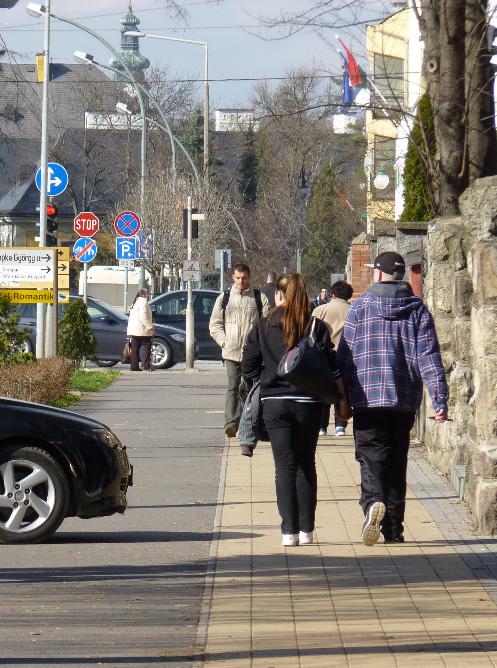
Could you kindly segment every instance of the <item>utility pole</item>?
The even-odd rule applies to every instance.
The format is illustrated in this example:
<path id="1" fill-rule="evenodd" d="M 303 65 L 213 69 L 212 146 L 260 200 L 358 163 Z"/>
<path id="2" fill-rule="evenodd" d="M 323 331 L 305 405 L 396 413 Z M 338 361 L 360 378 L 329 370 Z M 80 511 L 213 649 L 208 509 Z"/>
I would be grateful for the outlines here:
<path id="1" fill-rule="evenodd" d="M 188 278 L 187 285 L 187 297 L 186 320 L 186 370 L 194 370 L 194 315 L 193 306 L 192 281 Z M 187 259 L 191 261 L 192 249 L 192 197 L 188 195 L 187 204 Z"/>

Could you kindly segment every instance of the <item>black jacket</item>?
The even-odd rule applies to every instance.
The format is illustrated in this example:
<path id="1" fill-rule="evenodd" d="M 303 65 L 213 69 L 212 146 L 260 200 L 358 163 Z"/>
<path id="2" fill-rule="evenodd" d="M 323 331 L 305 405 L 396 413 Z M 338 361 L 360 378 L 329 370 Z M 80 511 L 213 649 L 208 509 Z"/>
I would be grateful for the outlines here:
<path id="1" fill-rule="evenodd" d="M 243 377 L 252 380 L 261 379 L 261 397 L 276 396 L 293 396 L 297 397 L 308 396 L 307 392 L 278 377 L 277 370 L 281 358 L 288 349 L 284 341 L 281 319 L 283 314 L 282 309 L 278 309 L 271 314 L 259 320 L 250 332 L 245 343 L 241 364 Z M 320 346 L 327 353 L 331 367 L 336 370 L 335 355 L 328 330 L 322 321 L 316 319 L 315 328 L 315 334 Z"/>

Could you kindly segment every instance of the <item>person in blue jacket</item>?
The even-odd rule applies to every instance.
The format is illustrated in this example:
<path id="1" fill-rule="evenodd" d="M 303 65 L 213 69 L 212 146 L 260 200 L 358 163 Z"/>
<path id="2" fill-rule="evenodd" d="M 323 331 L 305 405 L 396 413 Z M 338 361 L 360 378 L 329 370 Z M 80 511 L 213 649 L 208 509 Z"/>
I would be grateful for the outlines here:
<path id="1" fill-rule="evenodd" d="M 404 542 L 404 522 L 407 464 L 410 432 L 414 423 L 415 413 L 421 403 L 424 382 L 432 400 L 435 421 L 440 422 L 447 420 L 448 391 L 435 328 L 432 316 L 421 298 L 414 296 L 410 285 L 402 280 L 405 273 L 405 260 L 397 252 L 384 252 L 377 256 L 374 265 L 374 284 L 351 305 L 338 350 L 338 362 L 348 389 L 354 417 L 354 434 L 357 460 L 361 470 L 361 491 L 360 504 L 365 515 L 362 536 L 363 544 L 373 546 L 382 532 L 385 542 Z"/>

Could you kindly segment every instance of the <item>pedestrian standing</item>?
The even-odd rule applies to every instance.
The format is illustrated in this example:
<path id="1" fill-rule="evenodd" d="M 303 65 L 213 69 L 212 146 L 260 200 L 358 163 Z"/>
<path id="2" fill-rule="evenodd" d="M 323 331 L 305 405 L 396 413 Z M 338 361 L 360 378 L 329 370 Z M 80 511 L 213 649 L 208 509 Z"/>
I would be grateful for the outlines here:
<path id="1" fill-rule="evenodd" d="M 148 291 L 145 289 L 139 289 L 136 294 L 133 304 L 130 310 L 127 329 L 127 334 L 131 339 L 131 371 L 140 371 L 140 361 L 142 370 L 151 370 L 151 354 L 154 331 L 152 317 L 152 312 L 148 303 Z"/>
<path id="2" fill-rule="evenodd" d="M 304 281 L 300 274 L 280 276 L 276 283 L 275 308 L 253 328 L 249 335 L 243 352 L 242 367 L 244 377 L 253 380 L 260 377 L 261 397 L 263 408 L 263 421 L 270 438 L 276 472 L 276 492 L 278 509 L 281 517 L 282 545 L 289 546 L 312 543 L 315 524 L 315 515 L 317 500 L 317 482 L 315 456 L 322 406 L 322 402 L 311 396 L 305 391 L 278 376 L 277 372 L 279 361 L 285 352 L 296 345 L 308 331 L 310 322 L 309 301 Z M 326 355 L 336 377 L 339 390 L 343 392 L 343 384 L 335 361 L 328 330 L 318 319 L 315 324 L 315 336 Z M 345 418 L 348 410 L 346 402 L 341 402 Z"/>
<path id="3" fill-rule="evenodd" d="M 330 301 L 330 297 L 327 288 L 321 288 L 321 289 L 318 295 L 311 303 L 311 311 L 315 309 L 316 307 L 321 305 L 326 304 Z"/>
<path id="4" fill-rule="evenodd" d="M 361 493 L 360 504 L 365 515 L 361 538 L 366 546 L 373 546 L 382 532 L 385 542 L 404 542 L 404 521 L 407 465 L 410 431 L 422 399 L 423 381 L 427 387 L 435 412 L 434 421 L 441 422 L 447 420 L 448 391 L 433 319 L 428 309 L 420 298 L 414 296 L 410 285 L 402 280 L 405 273 L 405 261 L 399 253 L 386 252 L 377 256 L 374 265 L 374 284 L 351 305 L 338 351 L 339 364 L 349 387 L 349 394 L 354 414 L 354 431 L 356 458 L 360 465 L 361 479 Z"/>
<path id="5" fill-rule="evenodd" d="M 266 285 L 260 291 L 267 296 L 270 309 L 275 307 L 275 301 L 276 279 L 276 275 L 274 272 L 270 271 L 267 276 Z"/>
<path id="6" fill-rule="evenodd" d="M 331 301 L 315 308 L 313 312 L 313 316 L 323 321 L 330 333 L 331 340 L 336 351 L 338 348 L 339 342 L 342 335 L 344 325 L 350 306 L 349 300 L 351 299 L 353 292 L 352 286 L 346 282 L 341 280 L 335 282 L 331 288 Z M 339 437 L 344 436 L 348 421 L 343 419 L 339 416 L 337 406 L 335 406 L 335 416 L 334 420 L 335 430 L 335 435 Z M 330 412 L 330 404 L 324 404 L 320 431 L 319 435 L 326 435 L 329 422 Z"/>
<path id="7" fill-rule="evenodd" d="M 241 363 L 243 347 L 248 334 L 252 327 L 261 317 L 269 312 L 269 306 L 267 298 L 259 290 L 250 288 L 250 267 L 244 263 L 237 263 L 232 270 L 233 286 L 219 295 L 214 305 L 209 325 L 210 334 L 222 350 L 222 356 L 226 366 L 228 381 L 225 409 L 225 434 L 229 437 L 233 437 L 237 434 L 241 411 L 240 389 L 241 377 Z"/>

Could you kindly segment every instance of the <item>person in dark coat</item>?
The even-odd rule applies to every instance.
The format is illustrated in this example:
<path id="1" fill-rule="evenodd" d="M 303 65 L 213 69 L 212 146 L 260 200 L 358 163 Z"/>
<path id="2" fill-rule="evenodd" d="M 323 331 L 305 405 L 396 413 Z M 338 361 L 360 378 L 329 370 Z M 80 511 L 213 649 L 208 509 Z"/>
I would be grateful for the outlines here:
<path id="1" fill-rule="evenodd" d="M 278 376 L 277 371 L 279 362 L 284 353 L 295 346 L 308 331 L 311 317 L 308 298 L 304 280 L 300 274 L 280 276 L 276 283 L 275 301 L 276 307 L 256 324 L 247 337 L 242 356 L 242 374 L 251 381 L 260 377 L 261 397 L 263 408 L 263 421 L 270 438 L 276 471 L 276 491 L 278 508 L 281 518 L 282 546 L 294 546 L 312 543 L 315 524 L 315 513 L 317 501 L 317 482 L 315 457 L 322 407 L 322 402 L 296 386 Z M 345 396 L 343 384 L 336 364 L 328 330 L 322 321 L 315 320 L 315 336 L 327 356 L 336 377 L 339 391 Z M 344 398 L 339 406 L 344 418 L 348 417 L 349 407 Z"/>
<path id="2" fill-rule="evenodd" d="M 275 308 L 275 301 L 276 279 L 276 275 L 273 271 L 268 272 L 266 284 L 260 291 L 267 297 L 269 304 L 270 308 Z"/>

